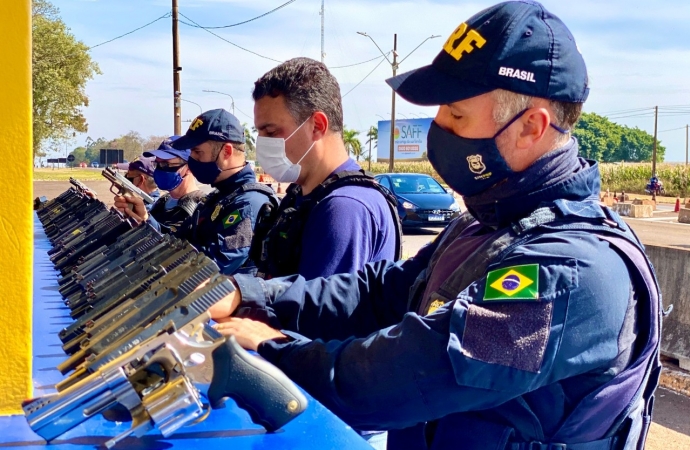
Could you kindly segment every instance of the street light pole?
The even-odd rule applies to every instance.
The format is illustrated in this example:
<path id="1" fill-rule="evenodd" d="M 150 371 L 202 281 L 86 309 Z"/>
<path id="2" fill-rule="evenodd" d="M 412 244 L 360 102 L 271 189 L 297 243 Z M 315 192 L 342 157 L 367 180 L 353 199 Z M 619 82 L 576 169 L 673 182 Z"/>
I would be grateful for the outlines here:
<path id="1" fill-rule="evenodd" d="M 439 37 L 439 35 L 432 35 L 424 40 L 404 58 L 398 64 L 397 57 L 397 34 L 394 34 L 393 61 L 389 61 L 387 54 L 384 53 L 374 39 L 365 32 L 359 32 L 358 30 L 357 34 L 367 37 L 371 40 L 381 53 L 391 65 L 394 78 L 396 76 L 399 65 L 427 41 L 427 40 Z M 395 90 L 392 90 L 391 113 L 390 145 L 389 172 L 394 172 L 394 143 L 395 121 L 395 105 L 396 95 Z"/>
<path id="2" fill-rule="evenodd" d="M 215 93 L 228 96 L 231 98 L 231 104 L 233 116 L 235 113 L 235 104 L 234 99 L 232 95 L 226 93 L 213 90 L 203 90 L 203 92 L 214 93 Z"/>
<path id="3" fill-rule="evenodd" d="M 199 106 L 200 112 L 200 116 L 203 112 L 203 111 L 202 107 L 199 104 L 180 97 L 180 100 L 193 104 L 195 104 L 198 108 Z"/>
<path id="4" fill-rule="evenodd" d="M 394 173 L 394 141 L 395 119 L 395 108 L 396 92 L 392 89 L 391 121 L 390 138 L 390 148 L 389 169 L 389 173 Z M 393 59 L 392 65 L 392 69 L 393 77 L 396 76 L 398 64 L 397 63 L 397 32 L 394 36 Z"/>

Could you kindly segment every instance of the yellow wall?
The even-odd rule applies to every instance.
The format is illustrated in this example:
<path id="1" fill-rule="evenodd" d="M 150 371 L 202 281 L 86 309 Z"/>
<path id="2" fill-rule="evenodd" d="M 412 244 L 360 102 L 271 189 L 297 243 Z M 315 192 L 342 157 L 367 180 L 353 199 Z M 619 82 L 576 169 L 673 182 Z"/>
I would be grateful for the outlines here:
<path id="1" fill-rule="evenodd" d="M 0 131 L 0 241 L 0 415 L 16 414 L 21 413 L 20 402 L 32 396 L 31 349 L 33 232 L 32 206 L 32 129 L 31 76 L 31 19 L 30 0 L 4 1 L 0 18 Z"/>

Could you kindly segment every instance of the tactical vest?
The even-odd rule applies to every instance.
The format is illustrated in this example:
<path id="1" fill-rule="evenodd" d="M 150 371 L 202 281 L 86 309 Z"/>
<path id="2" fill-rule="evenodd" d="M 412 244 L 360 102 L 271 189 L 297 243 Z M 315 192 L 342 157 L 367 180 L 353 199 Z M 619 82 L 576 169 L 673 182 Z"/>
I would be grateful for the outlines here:
<path id="1" fill-rule="evenodd" d="M 460 413 L 437 421 L 429 428 L 432 432 L 432 449 L 461 448 L 469 450 L 486 448 L 516 450 L 630 450 L 643 448 L 651 421 L 654 393 L 660 377 L 659 345 L 661 334 L 661 295 L 652 266 L 639 242 L 627 225 L 607 208 L 594 201 L 575 202 L 564 200 L 558 200 L 549 206 L 539 208 L 527 217 L 498 232 L 497 237 L 483 244 L 446 279 L 435 292 L 425 298 L 421 298 L 430 275 L 444 251 L 464 229 L 475 221 L 467 212 L 445 230 L 426 270 L 421 273 L 410 290 L 408 306 L 421 315 L 425 315 L 433 301 L 447 302 L 452 300 L 469 285 L 497 266 L 515 249 L 547 234 L 563 231 L 584 231 L 608 242 L 626 263 L 638 296 L 637 342 L 645 344 L 634 361 L 612 379 L 581 400 L 548 442 L 519 442 L 514 441 L 515 428 L 483 419 L 476 413 Z M 416 426 L 389 438 L 389 449 L 393 441 L 404 442 L 403 448 L 427 448 L 424 432 L 411 432 Z"/>
<path id="2" fill-rule="evenodd" d="M 170 192 L 163 196 L 155 203 L 149 213 L 157 221 L 168 227 L 178 227 L 189 217 L 193 215 L 197 207 L 202 201 L 205 195 L 201 190 L 196 190 L 185 195 L 180 198 L 176 206 L 169 210 L 166 210 L 165 205 L 170 196 Z"/>
<path id="3" fill-rule="evenodd" d="M 296 202 L 301 193 L 301 187 L 293 183 L 288 187 L 287 192 L 278 209 L 272 214 L 264 214 L 259 216 L 250 252 L 250 257 L 258 267 L 257 276 L 268 279 L 275 277 L 298 274 L 301 256 L 303 232 L 311 211 L 333 191 L 344 186 L 360 186 L 374 189 L 383 195 L 389 207 L 396 229 L 395 261 L 399 259 L 402 253 L 402 229 L 397 212 L 397 199 L 384 187 L 377 183 L 373 177 L 362 169 L 358 171 L 345 171 L 334 174 L 314 189 L 310 195 L 297 207 Z"/>
<path id="4" fill-rule="evenodd" d="M 217 190 L 210 193 L 206 199 L 199 206 L 194 213 L 191 221 L 192 227 L 190 235 L 190 240 L 195 246 L 208 247 L 212 240 L 217 239 L 216 220 L 223 220 L 222 214 L 213 217 L 214 211 L 219 207 L 218 211 L 224 210 L 241 195 L 248 192 L 258 192 L 264 194 L 269 200 L 260 208 L 259 215 L 265 214 L 265 211 L 272 211 L 277 209 L 279 204 L 274 191 L 266 185 L 259 183 L 245 183 L 230 194 L 222 198 L 218 198 L 223 194 Z"/>

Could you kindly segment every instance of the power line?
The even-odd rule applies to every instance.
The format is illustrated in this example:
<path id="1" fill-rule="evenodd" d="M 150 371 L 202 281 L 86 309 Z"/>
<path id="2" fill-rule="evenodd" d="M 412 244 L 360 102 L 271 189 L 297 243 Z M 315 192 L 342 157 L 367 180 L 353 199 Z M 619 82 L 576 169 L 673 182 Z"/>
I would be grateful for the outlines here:
<path id="1" fill-rule="evenodd" d="M 358 83 L 355 86 L 342 96 L 343 99 L 346 96 L 356 88 L 368 78 L 386 59 L 382 58 L 380 62 Z"/>
<path id="2" fill-rule="evenodd" d="M 335 69 L 346 68 L 364 64 L 370 62 L 377 60 L 384 57 L 385 56 L 377 56 L 377 57 L 364 61 L 357 63 L 346 65 L 329 67 L 329 69 Z M 386 56 L 391 53 L 389 51 L 386 55 Z"/>
<path id="3" fill-rule="evenodd" d="M 647 107 L 645 108 L 641 108 L 624 110 L 610 111 L 612 112 L 603 113 L 604 116 L 613 115 L 619 114 L 636 112 L 641 111 L 652 110 L 655 108 L 651 107 Z"/>
<path id="4" fill-rule="evenodd" d="M 166 18 L 171 17 L 171 12 L 167 12 L 167 13 L 160 17 L 140 27 L 135 29 L 116 37 L 101 43 L 95 45 L 88 48 L 88 50 L 98 47 L 116 40 L 126 36 L 142 29 L 149 26 L 158 21 Z"/>
<path id="5" fill-rule="evenodd" d="M 244 112 L 235 105 L 235 109 L 251 120 L 253 120 L 255 119 Z"/>
<path id="6" fill-rule="evenodd" d="M 290 0 L 281 5 L 265 13 L 250 19 L 240 22 L 228 25 L 220 26 L 202 26 L 198 24 L 194 25 L 186 24 L 193 27 L 208 29 L 221 29 L 234 27 L 238 26 L 257 20 L 275 12 L 295 2 L 297 0 Z"/>
<path id="7" fill-rule="evenodd" d="M 228 43 L 244 51 L 255 55 L 265 59 L 280 63 L 284 62 L 279 60 L 268 57 L 247 49 L 236 44 L 228 40 L 206 28 L 202 27 L 192 19 L 180 12 L 179 14 L 194 24 L 199 28 Z M 189 26 L 194 26 L 185 22 L 179 21 Z"/>
<path id="8" fill-rule="evenodd" d="M 667 132 L 669 131 L 673 131 L 677 130 L 686 129 L 686 126 L 681 127 L 672 129 L 671 129 L 659 131 L 659 133 Z"/>

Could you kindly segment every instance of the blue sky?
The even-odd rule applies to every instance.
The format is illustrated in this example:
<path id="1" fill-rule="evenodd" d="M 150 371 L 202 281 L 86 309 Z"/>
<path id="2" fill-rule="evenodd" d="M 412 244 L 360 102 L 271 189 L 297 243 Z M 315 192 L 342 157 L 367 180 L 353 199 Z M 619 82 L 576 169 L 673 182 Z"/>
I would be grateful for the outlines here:
<path id="1" fill-rule="evenodd" d="M 570 27 L 587 62 L 592 89 L 584 110 L 601 114 L 645 107 L 690 104 L 690 2 L 683 0 L 652 2 L 645 0 L 546 0 L 542 3 Z M 91 50 L 103 73 L 87 84 L 90 106 L 84 110 L 90 132 L 76 137 L 73 145 L 83 145 L 86 136 L 113 138 L 134 129 L 145 136 L 173 134 L 171 19 L 165 19 L 123 38 Z M 326 0 L 325 31 L 326 64 L 332 67 L 356 63 L 377 57 L 379 52 L 370 40 L 355 33 L 367 31 L 386 52 L 392 49 L 393 34 L 398 32 L 398 53 L 402 59 L 430 34 L 443 37 L 427 41 L 400 66 L 402 72 L 430 63 L 456 25 L 495 1 L 419 1 Z M 240 50 L 202 30 L 180 24 L 182 98 L 199 104 L 205 110 L 221 107 L 231 110 L 229 97 L 202 91 L 221 91 L 233 95 L 239 120 L 252 124 L 251 89 L 255 80 L 278 63 Z M 282 9 L 247 25 L 213 31 L 241 47 L 280 61 L 300 55 L 320 59 L 320 0 L 298 0 Z M 171 0 L 52 0 L 76 37 L 88 45 L 95 45 L 150 22 L 171 10 Z M 383 81 L 392 74 L 389 63 L 376 61 L 352 67 L 332 70 L 345 94 L 370 73 L 369 77 L 343 99 L 346 126 L 364 131 L 383 117 L 390 119 L 390 90 Z M 219 26 L 244 21 L 274 8 L 288 0 L 179 0 L 180 12 L 204 26 Z M 690 123 L 689 114 L 663 114 L 659 119 L 659 138 L 667 148 L 666 161 L 685 161 L 685 129 L 677 129 Z M 397 98 L 397 112 L 408 117 L 433 116 L 435 109 L 416 106 Z M 653 116 L 647 115 L 617 119 L 620 123 L 653 132 Z M 183 101 L 183 119 L 191 119 L 199 113 L 199 107 Z"/>

